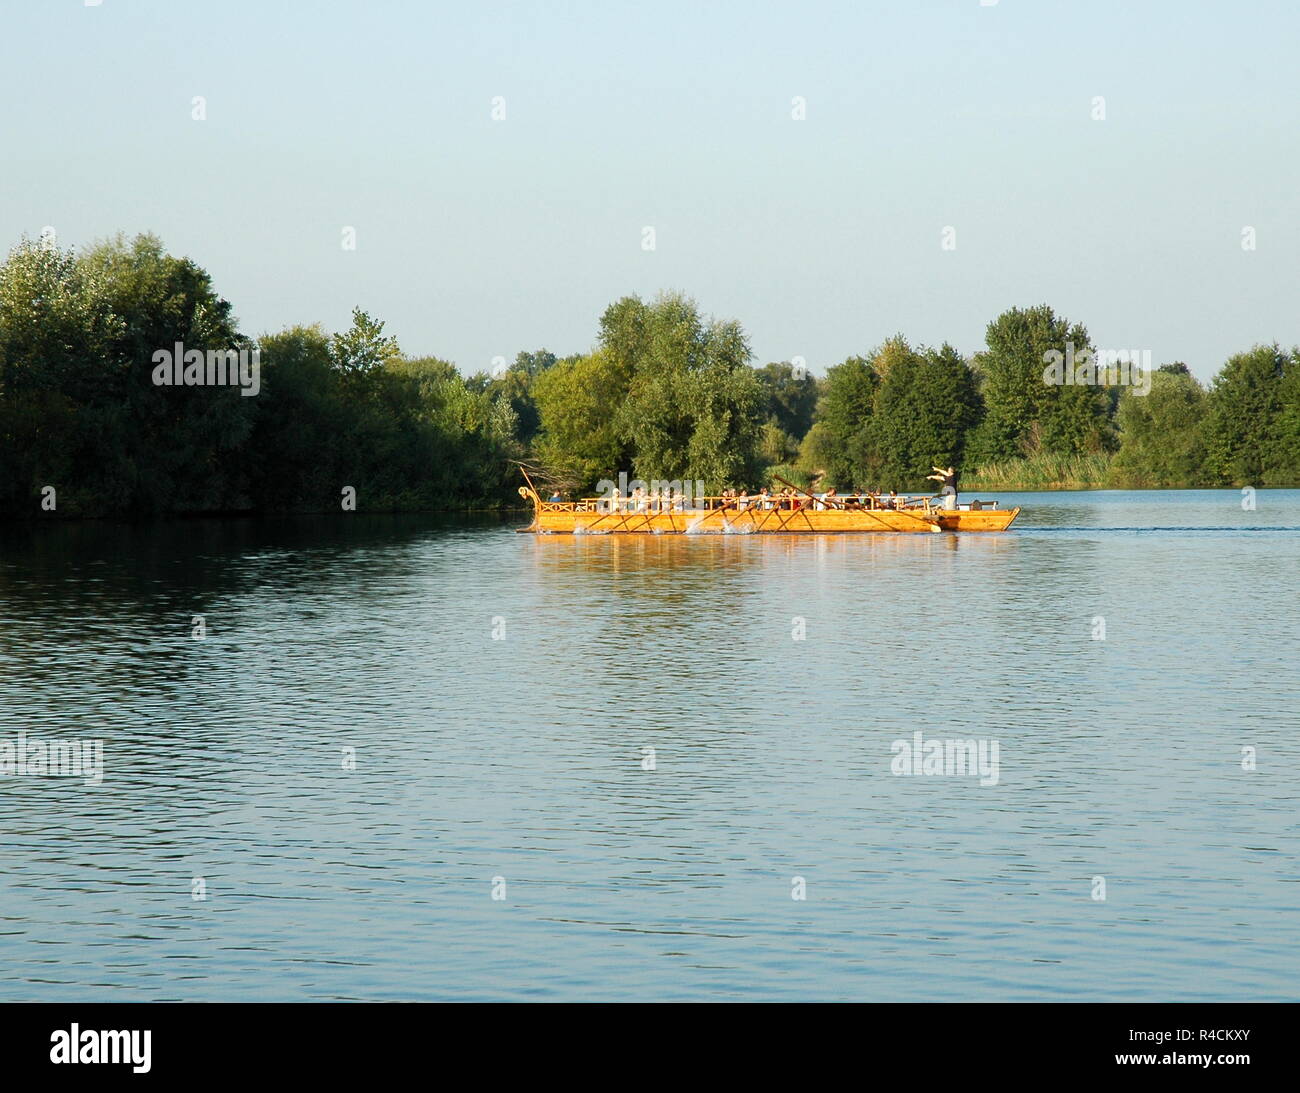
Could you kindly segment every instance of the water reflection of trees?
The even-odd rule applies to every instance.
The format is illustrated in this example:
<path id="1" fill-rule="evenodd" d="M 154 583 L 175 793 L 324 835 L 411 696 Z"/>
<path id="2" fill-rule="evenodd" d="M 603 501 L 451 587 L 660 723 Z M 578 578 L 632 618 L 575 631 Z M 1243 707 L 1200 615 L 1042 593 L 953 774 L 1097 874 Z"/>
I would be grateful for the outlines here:
<path id="1" fill-rule="evenodd" d="M 438 558 L 399 548 L 431 537 L 472 536 L 502 525 L 497 518 L 351 514 L 345 517 L 203 518 L 137 522 L 71 521 L 0 524 L 0 659 L 9 674 L 26 673 L 33 686 L 52 672 L 109 672 L 126 685 L 142 689 L 187 678 L 195 663 L 189 622 L 194 615 L 208 615 L 215 640 L 238 629 L 242 610 L 263 598 L 309 609 L 338 589 L 355 589 L 359 582 L 400 580 L 438 563 Z"/>

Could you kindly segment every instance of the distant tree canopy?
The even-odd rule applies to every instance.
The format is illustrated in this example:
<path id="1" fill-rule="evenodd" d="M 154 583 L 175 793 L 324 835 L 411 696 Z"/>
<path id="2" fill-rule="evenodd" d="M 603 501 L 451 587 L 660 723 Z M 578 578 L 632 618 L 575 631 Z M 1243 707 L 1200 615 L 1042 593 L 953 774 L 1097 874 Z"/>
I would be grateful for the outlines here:
<path id="1" fill-rule="evenodd" d="M 1294 466 L 1294 458 L 1289 460 L 1280 443 L 1286 430 L 1287 410 L 1294 417 L 1295 405 L 1287 406 L 1284 401 L 1284 392 L 1295 393 L 1296 356 L 1283 353 L 1278 347 L 1257 346 L 1250 351 L 1231 357 L 1214 382 L 1208 424 L 1207 439 L 1212 462 L 1228 478 L 1235 482 L 1260 483 L 1275 480 L 1289 463 Z"/>
<path id="2" fill-rule="evenodd" d="M 1125 389 L 1118 400 L 1117 421 L 1123 441 L 1113 466 L 1117 481 L 1131 488 L 1175 488 L 1201 480 L 1206 465 L 1205 416 L 1206 392 L 1183 365 L 1176 368 L 1162 368 L 1153 373 L 1150 392 L 1143 397 Z"/>
<path id="3" fill-rule="evenodd" d="M 1047 452 L 1069 454 L 1106 451 L 1111 445 L 1106 391 L 1099 385 L 1048 384 L 1042 379 L 1048 353 L 1056 352 L 1066 361 L 1093 348 L 1086 328 L 1055 315 L 1046 305 L 1026 309 L 1012 308 L 990 323 L 986 332 L 987 351 L 976 355 L 975 366 L 982 378 L 984 419 L 970 441 L 970 454 L 976 461 L 999 460 Z"/>
<path id="4" fill-rule="evenodd" d="M 806 439 L 801 457 L 806 469 L 824 469 L 829 482 L 839 487 L 927 489 L 926 477 L 935 465 L 961 464 L 967 433 L 980 421 L 981 403 L 973 370 L 952 346 L 914 349 L 902 335 L 889 339 L 867 357 L 853 357 L 829 369 L 817 411 L 817 423 Z"/>
<path id="5" fill-rule="evenodd" d="M 947 344 L 938 349 L 912 350 L 900 336 L 892 346 L 897 358 L 885 373 L 876 400 L 871 437 L 872 457 L 866 469 L 867 481 L 897 483 L 909 489 L 926 489 L 926 478 L 935 466 L 962 465 L 966 433 L 979 422 L 981 404 L 973 371 L 961 355 Z"/>
<path id="6" fill-rule="evenodd" d="M 92 247 L 80 256 L 34 243 L 20 244 L 0 269 L 0 467 L 0 491 L 6 510 L 27 509 L 45 485 L 55 487 L 58 506 L 65 512 L 149 512 L 243 507 L 247 500 L 247 465 L 241 457 L 253 428 L 254 399 L 242 397 L 235 387 L 160 387 L 152 382 L 154 352 L 176 346 L 246 348 L 249 343 L 236 331 L 230 305 L 215 294 L 206 273 L 188 260 L 167 256 L 157 238 L 142 235 L 129 243 L 119 238 Z"/>
<path id="7" fill-rule="evenodd" d="M 1042 305 L 1008 310 L 988 324 L 985 348 L 969 361 L 949 345 L 913 347 L 902 334 L 828 368 L 820 380 L 788 361 L 752 367 L 748 337 L 737 321 L 708 318 L 685 295 L 623 296 L 604 310 L 592 351 L 561 357 L 546 349 L 520 351 L 511 364 L 468 377 L 439 357 L 406 357 L 383 323 L 358 307 L 345 331 L 300 325 L 250 341 L 199 265 L 167 253 L 157 237 L 113 238 L 76 253 L 24 240 L 0 266 L 0 510 L 7 516 L 340 510 L 340 493 L 351 486 L 360 510 L 439 509 L 512 504 L 519 478 L 513 460 L 539 461 L 576 493 L 590 492 L 601 479 L 702 480 L 707 490 L 768 484 L 773 474 L 816 487 L 933 490 L 926 477 L 934 465 L 999 469 L 999 480 L 1015 480 L 1015 466 L 1059 458 L 1101 458 L 1108 486 L 1300 485 L 1300 351 L 1260 345 L 1232 357 L 1207 389 L 1178 361 L 1148 373 L 1149 390 L 1098 372 L 1080 383 L 1048 382 L 1047 360 L 1085 359 L 1092 346 L 1087 330 Z M 159 382 L 156 355 L 178 349 L 259 354 L 260 387 L 253 398 L 234 384 Z"/>
<path id="8" fill-rule="evenodd" d="M 800 440 L 807 434 L 813 423 L 819 395 L 818 383 L 802 365 L 798 369 L 790 362 L 771 362 L 758 369 L 758 377 L 762 386 L 767 417 L 766 424 L 780 430 L 779 442 L 783 450 L 796 451 Z"/>
<path id="9" fill-rule="evenodd" d="M 815 454 L 808 450 L 801 451 L 802 461 L 812 471 L 823 470 L 832 484 L 850 485 L 865 473 L 872 456 L 872 419 L 876 395 L 880 386 L 880 376 L 871 360 L 855 355 L 828 370 L 816 412 L 816 423 L 809 435 L 821 459 L 821 463 L 811 462 Z"/>
<path id="10" fill-rule="evenodd" d="M 542 430 L 536 446 L 540 459 L 571 482 L 574 488 L 585 491 L 594 488 L 595 483 L 630 465 L 629 448 L 615 421 L 615 411 L 627 394 L 627 372 L 606 351 L 598 350 L 588 355 L 558 363 L 538 378 L 534 390 Z"/>
<path id="11" fill-rule="evenodd" d="M 256 346 L 237 330 L 230 304 L 216 294 L 206 273 L 189 260 L 168 255 L 157 238 L 145 235 L 130 241 L 114 238 L 78 255 L 27 241 L 14 248 L 0 271 L 0 505 L 6 515 L 35 512 L 46 487 L 53 487 L 57 514 L 78 515 L 270 511 L 339 511 L 342 489 L 353 487 L 359 509 L 435 508 L 498 503 L 514 485 L 508 460 L 520 451 L 509 400 L 470 390 L 452 366 L 436 360 L 405 360 L 382 324 L 358 308 L 348 330 L 330 336 L 318 327 L 297 327 L 265 337 Z M 234 385 L 159 385 L 154 381 L 155 353 L 188 350 L 259 350 L 261 390 L 251 398 Z"/>
<path id="12" fill-rule="evenodd" d="M 757 476 L 762 468 L 759 450 L 765 401 L 763 384 L 748 363 L 751 351 L 738 323 L 704 319 L 693 301 L 670 293 L 648 303 L 630 295 L 610 305 L 600 320 L 600 347 L 590 356 L 553 366 L 539 380 L 536 391 L 542 430 L 538 448 L 544 460 L 571 475 L 585 490 L 621 471 L 647 481 L 702 480 L 711 488 Z"/>

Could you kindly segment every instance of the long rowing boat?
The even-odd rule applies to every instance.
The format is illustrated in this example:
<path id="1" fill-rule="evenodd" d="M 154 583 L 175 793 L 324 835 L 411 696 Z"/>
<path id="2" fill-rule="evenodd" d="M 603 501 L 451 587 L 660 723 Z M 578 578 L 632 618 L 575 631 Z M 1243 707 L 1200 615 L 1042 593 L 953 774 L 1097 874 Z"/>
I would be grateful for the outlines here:
<path id="1" fill-rule="evenodd" d="M 1002 531 L 1011 526 L 1021 508 L 1002 509 L 994 502 L 975 501 L 949 508 L 933 503 L 939 499 L 923 498 L 907 508 L 878 507 L 871 499 L 855 502 L 847 498 L 822 499 L 792 486 L 803 496 L 796 498 L 751 499 L 742 508 L 735 498 L 695 497 L 687 508 L 683 502 L 651 498 L 642 499 L 595 497 L 574 501 L 544 500 L 530 481 L 518 493 L 533 506 L 533 522 L 523 532 L 569 534 L 713 534 L 807 534 L 881 532 L 917 533 Z"/>

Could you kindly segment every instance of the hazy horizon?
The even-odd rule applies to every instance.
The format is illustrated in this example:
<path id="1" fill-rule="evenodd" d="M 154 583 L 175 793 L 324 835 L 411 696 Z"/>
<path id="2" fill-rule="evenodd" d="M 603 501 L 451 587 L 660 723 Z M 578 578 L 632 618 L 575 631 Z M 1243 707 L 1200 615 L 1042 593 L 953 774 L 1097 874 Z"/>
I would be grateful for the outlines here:
<path id="1" fill-rule="evenodd" d="M 914 342 L 978 351 L 986 324 L 1006 308 L 1044 303 L 1087 327 L 1097 346 L 1150 350 L 1156 364 L 1182 359 L 1204 381 L 1231 355 L 1259 342 L 1300 343 L 1293 301 L 1296 236 L 1297 11 L 1275 1 L 1250 6 L 1060 2 L 1047 12 L 1014 0 L 852 5 L 497 5 L 479 12 L 389 0 L 364 6 L 195 4 L 179 10 L 158 0 L 70 0 L 0 15 L 7 158 L 0 176 L 0 241 L 5 249 L 51 225 L 63 247 L 149 230 L 204 267 L 253 337 L 301 322 L 343 329 L 354 305 L 385 321 L 408 355 L 439 355 L 471 374 L 540 346 L 562 355 L 591 348 L 603 308 L 626 293 L 687 292 L 711 315 L 739 320 L 750 335 L 755 364 L 801 356 L 816 373 L 899 332 Z M 356 250 L 340 246 L 344 228 L 356 229 Z M 643 250 L 643 228 L 655 228 L 655 250 Z M 1244 229 L 1254 229 L 1258 249 L 1242 249 Z M 947 227 L 955 228 L 956 250 L 940 246 Z"/>

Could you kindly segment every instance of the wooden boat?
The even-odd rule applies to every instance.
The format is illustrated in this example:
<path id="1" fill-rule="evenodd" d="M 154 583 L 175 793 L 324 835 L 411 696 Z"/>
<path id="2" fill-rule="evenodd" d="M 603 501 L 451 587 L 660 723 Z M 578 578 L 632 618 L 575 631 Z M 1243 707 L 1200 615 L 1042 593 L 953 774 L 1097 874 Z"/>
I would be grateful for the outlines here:
<path id="1" fill-rule="evenodd" d="M 660 499 L 586 498 L 576 501 L 543 500 L 530 481 L 517 492 L 534 507 L 533 523 L 522 532 L 568 534 L 749 534 L 753 533 L 822 534 L 874 532 L 935 533 L 946 531 L 985 532 L 1006 530 L 1018 516 L 1020 508 L 1000 509 L 995 502 L 975 501 L 949 509 L 937 504 L 938 498 L 921 498 L 903 508 L 884 507 L 867 495 L 821 499 L 778 478 L 802 496 L 791 498 L 772 497 L 763 508 L 755 497 L 742 509 L 736 499 L 716 497 L 694 498 L 690 507 Z"/>

